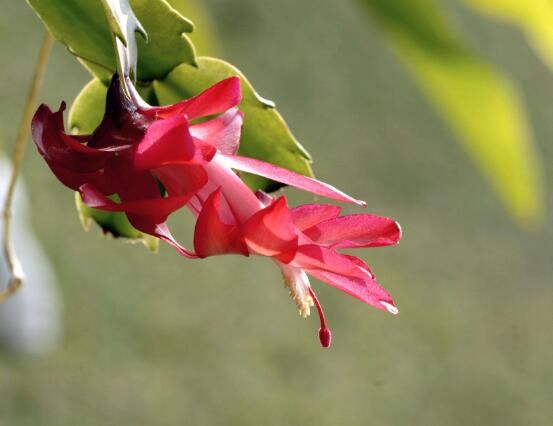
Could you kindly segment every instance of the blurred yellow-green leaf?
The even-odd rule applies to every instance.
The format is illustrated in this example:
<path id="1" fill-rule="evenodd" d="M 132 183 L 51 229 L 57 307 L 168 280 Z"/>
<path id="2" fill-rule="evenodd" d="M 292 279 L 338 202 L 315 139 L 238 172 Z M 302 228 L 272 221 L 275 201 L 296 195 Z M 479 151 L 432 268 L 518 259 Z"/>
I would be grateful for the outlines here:
<path id="1" fill-rule="evenodd" d="M 383 28 L 397 54 L 433 104 L 437 111 L 450 126 L 454 133 L 499 195 L 515 219 L 521 224 L 530 225 L 540 221 L 543 215 L 542 166 L 534 150 L 534 144 L 525 110 L 518 94 L 508 79 L 499 71 L 463 46 L 462 42 L 450 28 L 448 21 L 434 0 L 361 0 L 364 6 Z"/>
<path id="2" fill-rule="evenodd" d="M 535 49 L 546 64 L 553 69 L 553 2 L 550 0 L 466 0 L 464 1 L 480 12 L 517 25 L 525 34 L 531 44 Z"/>

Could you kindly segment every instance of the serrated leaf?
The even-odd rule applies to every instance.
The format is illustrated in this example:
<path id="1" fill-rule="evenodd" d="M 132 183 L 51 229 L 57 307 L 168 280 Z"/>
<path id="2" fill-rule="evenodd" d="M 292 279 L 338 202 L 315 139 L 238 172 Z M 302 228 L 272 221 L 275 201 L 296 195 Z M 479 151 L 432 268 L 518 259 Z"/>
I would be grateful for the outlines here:
<path id="1" fill-rule="evenodd" d="M 542 166 L 534 150 L 534 145 L 525 111 L 517 93 L 508 79 L 499 71 L 465 48 L 433 0 L 360 0 L 382 26 L 396 52 L 435 107 L 437 111 L 450 126 L 462 144 L 498 193 L 513 216 L 523 224 L 531 224 L 542 219 L 543 209 Z"/>
<path id="2" fill-rule="evenodd" d="M 106 82 L 116 70 L 116 62 L 109 23 L 100 0 L 27 0 L 30 6 L 35 10 L 50 32 L 87 66 L 94 75 Z M 137 76 L 139 80 L 147 81 L 163 77 L 178 64 L 183 63 L 195 64 L 195 53 L 193 45 L 185 34 L 193 30 L 193 24 L 178 13 L 164 0 L 129 0 L 132 8 L 148 34 L 148 44 L 141 38 L 137 38 L 138 50 L 138 69 Z"/>
<path id="3" fill-rule="evenodd" d="M 553 2 L 550 0 L 464 0 L 477 10 L 483 13 L 497 18 L 504 21 L 509 21 L 520 28 L 546 64 L 553 70 Z"/>
<path id="4" fill-rule="evenodd" d="M 218 56 L 221 49 L 216 27 L 202 0 L 167 0 L 170 5 L 182 15 L 194 22 L 196 29 L 190 34 L 190 38 L 196 49 L 198 55 L 205 55 Z"/>
<path id="5" fill-rule="evenodd" d="M 233 76 L 240 76 L 243 98 L 239 108 L 244 114 L 244 123 L 239 154 L 272 163 L 307 176 L 313 176 L 310 164 L 310 156 L 299 143 L 292 134 L 281 116 L 274 107 L 273 103 L 259 96 L 251 84 L 241 72 L 233 66 L 223 61 L 207 57 L 199 57 L 197 68 L 183 64 L 174 69 L 165 79 L 154 81 L 154 90 L 158 99 L 161 104 L 171 104 L 193 96 L 224 79 Z M 279 184 L 256 176 L 243 174 L 243 179 L 253 189 L 262 189 L 266 191 L 272 191 L 280 188 Z"/>
<path id="6" fill-rule="evenodd" d="M 104 114 L 107 89 L 99 80 L 95 79 L 86 85 L 76 98 L 71 107 L 69 114 L 68 125 L 72 132 L 78 134 L 91 134 L 101 121 Z M 93 220 L 100 227 L 105 234 L 110 234 L 117 238 L 124 238 L 132 240 L 142 241 L 147 247 L 154 251 L 158 248 L 158 239 L 142 233 L 132 226 L 124 213 L 118 212 L 108 212 L 88 207 L 83 203 L 79 193 L 75 193 L 75 201 L 81 222 L 86 230 L 90 229 L 90 224 Z"/>

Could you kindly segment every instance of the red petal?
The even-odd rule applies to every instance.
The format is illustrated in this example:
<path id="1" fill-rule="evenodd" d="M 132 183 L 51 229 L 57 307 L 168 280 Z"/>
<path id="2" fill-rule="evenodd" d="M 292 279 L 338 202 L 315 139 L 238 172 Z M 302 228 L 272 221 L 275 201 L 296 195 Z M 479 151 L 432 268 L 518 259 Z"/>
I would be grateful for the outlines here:
<path id="1" fill-rule="evenodd" d="M 85 184 L 80 187 L 79 190 L 83 199 L 84 203 L 90 207 L 106 211 L 123 212 L 145 216 L 157 219 L 157 223 L 164 222 L 168 215 L 182 207 L 189 201 L 191 195 L 129 201 L 119 203 L 115 203 L 91 185 Z"/>
<path id="2" fill-rule="evenodd" d="M 246 157 L 232 155 L 220 154 L 224 159 L 225 163 L 231 168 L 254 174 L 311 192 L 329 198 L 345 202 L 350 202 L 365 206 L 365 202 L 355 199 L 333 187 L 325 183 L 309 177 L 303 176 L 286 169 L 261 161 Z"/>
<path id="3" fill-rule="evenodd" d="M 234 219 L 234 223 L 225 223 L 223 218 L 233 214 L 226 205 L 227 212 L 224 215 L 221 210 L 226 207 L 222 205 L 222 196 L 220 188 L 211 194 L 205 202 L 196 223 L 194 238 L 194 247 L 197 254 L 200 258 L 214 255 L 223 254 L 235 253 L 249 256 L 248 248 L 240 231 Z"/>
<path id="4" fill-rule="evenodd" d="M 134 157 L 134 166 L 139 170 L 148 170 L 160 167 L 171 162 L 188 162 L 194 158 L 195 148 L 193 140 L 189 132 L 188 123 L 184 116 L 177 115 L 163 120 L 159 120 L 153 123 L 148 129 L 144 137 L 137 147 Z"/>
<path id="5" fill-rule="evenodd" d="M 54 163 L 63 168 L 77 172 L 83 172 L 87 173 L 96 171 L 102 168 L 109 157 L 113 156 L 113 152 L 94 149 L 82 144 L 83 137 L 73 137 L 65 134 L 63 120 L 63 112 L 66 104 L 62 103 L 59 110 L 54 113 L 45 105 L 41 105 L 38 109 L 33 118 L 31 126 L 33 139 L 41 155 L 49 162 Z"/>
<path id="6" fill-rule="evenodd" d="M 48 165 L 54 174 L 61 183 L 77 192 L 81 185 L 88 183 L 94 186 L 104 193 L 107 194 L 111 194 L 115 192 L 115 188 L 113 184 L 107 180 L 103 169 L 97 171 L 86 173 L 81 173 L 66 169 L 58 165 L 57 163 L 46 160 Z"/>
<path id="7" fill-rule="evenodd" d="M 305 269 L 320 269 L 339 274 L 362 279 L 368 278 L 372 278 L 372 274 L 359 263 L 351 256 L 341 254 L 332 249 L 327 248 L 312 244 L 298 246 L 296 257 L 292 265 Z"/>
<path id="8" fill-rule="evenodd" d="M 237 108 L 233 108 L 220 116 L 214 119 L 190 126 L 190 134 L 195 138 L 214 147 L 221 152 L 227 154 L 234 154 L 238 151 L 243 120 L 243 115 Z"/>
<path id="9" fill-rule="evenodd" d="M 291 209 L 292 219 L 297 228 L 303 231 L 312 227 L 326 220 L 334 218 L 340 214 L 341 208 L 338 206 L 323 204 L 307 204 Z"/>
<path id="10" fill-rule="evenodd" d="M 177 164 L 173 165 L 167 165 L 152 171 L 152 172 L 162 183 L 167 190 L 172 195 L 181 195 L 195 192 L 203 187 L 208 181 L 208 175 L 202 166 L 194 164 Z"/>
<path id="11" fill-rule="evenodd" d="M 294 259 L 296 252 L 298 238 L 295 231 L 285 197 L 281 197 L 269 206 L 259 211 L 250 218 L 244 225 L 242 229 L 248 247 L 257 254 L 267 256 L 274 257 L 284 263 L 289 263 Z"/>
<path id="12" fill-rule="evenodd" d="M 317 243 L 323 245 L 335 248 L 377 247 L 397 244 L 401 237 L 401 229 L 398 223 L 388 218 L 371 215 L 350 215 L 348 216 L 336 217 L 320 223 L 303 232 L 304 234 Z"/>
<path id="13" fill-rule="evenodd" d="M 379 283 L 372 278 L 362 279 L 350 277 L 319 269 L 306 269 L 306 272 L 318 279 L 347 294 L 378 309 L 387 311 L 393 314 L 397 314 L 398 312 L 389 293 L 381 287 Z"/>
<path id="14" fill-rule="evenodd" d="M 238 105 L 241 101 L 240 80 L 238 77 L 230 77 L 212 86 L 196 96 L 173 105 L 157 108 L 156 110 L 158 117 L 165 117 L 177 114 L 184 114 L 191 120 L 196 118 L 219 114 L 228 110 Z"/>

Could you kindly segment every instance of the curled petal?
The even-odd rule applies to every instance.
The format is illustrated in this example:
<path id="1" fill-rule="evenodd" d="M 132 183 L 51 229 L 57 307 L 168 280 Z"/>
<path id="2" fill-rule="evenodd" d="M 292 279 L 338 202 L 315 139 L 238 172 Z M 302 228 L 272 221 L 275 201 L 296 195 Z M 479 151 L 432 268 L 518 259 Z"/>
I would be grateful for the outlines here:
<path id="1" fill-rule="evenodd" d="M 364 206 L 366 205 L 365 201 L 357 200 L 330 185 L 312 178 L 306 177 L 283 168 L 261 161 L 246 157 L 231 155 L 221 154 L 228 167 L 242 171 L 258 175 L 276 181 L 335 200 L 354 203 Z"/>
<path id="2" fill-rule="evenodd" d="M 138 145 L 134 157 L 134 166 L 139 170 L 148 170 L 157 168 L 172 162 L 189 162 L 194 158 L 195 152 L 195 148 L 193 140 L 190 134 L 187 119 L 183 116 L 177 115 L 172 117 L 154 122 L 148 129 L 144 137 Z"/>
<path id="3" fill-rule="evenodd" d="M 340 214 L 341 208 L 338 206 L 323 204 L 307 204 L 291 209 L 292 219 L 296 227 L 301 230 L 304 231 L 326 220 L 335 218 Z"/>
<path id="4" fill-rule="evenodd" d="M 158 117 L 162 118 L 177 114 L 185 114 L 189 120 L 222 113 L 238 105 L 241 101 L 240 80 L 238 77 L 230 77 L 212 86 L 196 96 L 173 105 L 163 107 L 155 108 Z"/>
<path id="5" fill-rule="evenodd" d="M 235 219 L 230 223 L 225 223 L 224 218 L 232 216 L 232 212 L 228 211 L 224 214 L 222 210 L 225 208 L 229 210 L 228 206 L 224 206 L 220 187 L 210 195 L 203 205 L 203 207 L 197 219 L 194 236 L 194 247 L 197 254 L 200 258 L 214 255 L 235 253 L 249 256 L 248 248 L 238 227 Z"/>
<path id="6" fill-rule="evenodd" d="M 166 223 L 157 224 L 153 225 L 149 222 L 144 220 L 144 217 L 138 216 L 128 215 L 130 223 L 137 228 L 164 241 L 172 246 L 180 254 L 184 257 L 191 259 L 197 259 L 198 257 L 195 253 L 185 248 L 176 241 L 172 235 Z"/>
<path id="7" fill-rule="evenodd" d="M 298 237 L 295 231 L 285 197 L 281 197 L 269 206 L 255 213 L 243 226 L 242 231 L 247 244 L 250 249 L 257 254 L 276 258 L 285 264 L 291 262 L 294 258 L 296 253 Z"/>
<path id="8" fill-rule="evenodd" d="M 47 162 L 54 163 L 66 169 L 78 172 L 90 173 L 101 169 L 104 165 L 106 160 L 114 154 L 109 151 L 90 148 L 82 143 L 84 138 L 80 137 L 76 138 L 66 134 L 64 130 L 63 117 L 63 112 L 65 108 L 65 103 L 61 103 L 60 110 L 54 113 L 45 105 L 41 105 L 38 109 L 33 118 L 31 126 L 33 139 L 40 154 L 44 157 Z"/>
<path id="9" fill-rule="evenodd" d="M 234 108 L 216 118 L 201 123 L 195 124 L 190 127 L 190 133 L 194 138 L 214 147 L 220 152 L 227 154 L 235 154 L 238 150 L 243 120 L 243 114 L 236 108 Z"/>
<path id="10" fill-rule="evenodd" d="M 329 247 L 340 248 L 375 247 L 393 245 L 398 243 L 401 237 L 401 229 L 398 223 L 391 219 L 384 217 L 363 214 L 361 215 L 351 215 L 332 218 L 322 222 L 304 231 L 305 235 L 317 243 Z"/>
<path id="11" fill-rule="evenodd" d="M 399 312 L 388 292 L 382 288 L 378 282 L 370 278 L 361 279 L 342 275 L 329 271 L 318 269 L 306 269 L 307 273 L 339 290 L 353 297 L 378 309 L 386 311 L 393 314 L 397 314 Z"/>

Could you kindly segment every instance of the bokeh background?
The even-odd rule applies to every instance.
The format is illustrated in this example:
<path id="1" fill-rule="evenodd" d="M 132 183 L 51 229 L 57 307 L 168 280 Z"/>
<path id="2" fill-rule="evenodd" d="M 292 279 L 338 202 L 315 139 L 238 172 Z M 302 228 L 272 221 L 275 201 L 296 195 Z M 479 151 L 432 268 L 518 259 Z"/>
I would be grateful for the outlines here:
<path id="1" fill-rule="evenodd" d="M 155 256 L 142 247 L 102 238 L 98 229 L 84 233 L 74 211 L 72 194 L 57 182 L 31 146 L 23 170 L 33 204 L 33 225 L 56 268 L 63 295 L 65 340 L 52 354 L 37 359 L 0 352 L 0 426 L 39 425 L 280 425 L 548 425 L 553 417 L 553 288 L 553 209 L 548 210 L 543 226 L 530 233 L 516 226 L 446 126 L 440 120 L 365 14 L 353 2 L 325 0 L 314 2 L 234 0 L 204 0 L 220 38 L 219 55 L 241 68 L 264 96 L 274 100 L 296 135 L 314 156 L 317 176 L 369 202 L 369 212 L 394 217 L 404 227 L 404 239 L 398 247 L 366 250 L 360 255 L 371 265 L 402 311 L 397 318 L 378 312 L 322 284 L 315 283 L 335 336 L 331 350 L 321 350 L 316 339 L 317 319 L 301 320 L 283 288 L 279 273 L 267 259 L 224 257 L 188 262 L 166 246 Z M 553 159 L 553 75 L 537 58 L 519 33 L 447 1 L 448 12 L 476 50 L 509 73 L 524 95 L 543 163 L 550 167 Z M 0 17 L 1 78 L 0 127 L 1 150 L 11 150 L 44 26 L 22 1 L 5 6 Z M 90 77 L 65 49 L 57 45 L 52 55 L 41 100 L 55 106 L 62 100 L 71 101 Z M 172 221 L 182 239 L 190 235 L 190 220 L 182 216 Z M 311 202 L 311 196 L 288 190 L 296 202 Z M 546 176 L 549 200 L 553 186 L 550 170 Z"/>

